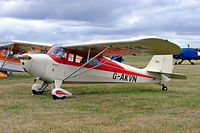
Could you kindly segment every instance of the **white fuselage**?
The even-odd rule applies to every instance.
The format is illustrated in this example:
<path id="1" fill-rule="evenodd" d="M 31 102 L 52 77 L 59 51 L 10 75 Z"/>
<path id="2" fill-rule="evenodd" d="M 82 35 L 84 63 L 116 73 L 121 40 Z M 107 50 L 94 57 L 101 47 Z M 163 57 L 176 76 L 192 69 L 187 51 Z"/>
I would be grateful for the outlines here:
<path id="1" fill-rule="evenodd" d="M 26 70 L 25 71 L 34 76 L 34 77 L 50 83 L 54 82 L 56 80 L 61 80 L 65 82 L 76 83 L 109 83 L 113 82 L 115 83 L 119 82 L 128 83 L 139 83 L 143 82 L 150 83 L 160 83 L 160 75 L 158 74 L 153 74 L 149 73 L 144 69 L 138 69 L 128 65 L 114 61 L 113 60 L 109 61 L 120 66 L 120 68 L 116 68 L 116 66 L 112 66 L 112 65 L 107 63 L 103 64 L 105 66 L 99 69 L 98 68 L 98 67 L 94 68 L 88 67 L 84 67 L 68 78 L 66 79 L 70 74 L 80 68 L 81 67 L 76 65 L 70 64 L 64 64 L 56 61 L 46 54 L 31 54 L 29 55 L 33 59 L 29 60 L 21 60 L 22 67 Z M 105 59 L 109 60 L 111 60 L 105 57 L 104 57 Z"/>

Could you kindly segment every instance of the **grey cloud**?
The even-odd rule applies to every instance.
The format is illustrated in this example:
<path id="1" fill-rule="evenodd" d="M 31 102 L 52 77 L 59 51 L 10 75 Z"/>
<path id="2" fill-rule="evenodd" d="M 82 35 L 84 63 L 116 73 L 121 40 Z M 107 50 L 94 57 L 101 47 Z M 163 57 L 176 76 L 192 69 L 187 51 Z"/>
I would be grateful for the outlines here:
<path id="1" fill-rule="evenodd" d="M 64 40 L 69 41 L 73 40 L 77 41 L 81 41 L 93 39 L 96 37 L 101 38 L 116 39 L 137 36 L 150 36 L 154 35 L 158 37 L 170 38 L 176 41 L 175 38 L 182 43 L 187 36 L 195 36 L 191 42 L 197 44 L 200 32 L 200 8 L 199 10 L 200 2 L 196 0 L 192 0 L 188 1 L 184 0 L 144 0 L 140 1 L 136 0 L 128 0 L 124 1 L 120 0 L 86 0 L 82 1 L 74 0 L 20 0 L 16 1 L 14 0 L 0 0 L 0 18 L 3 20 L 9 18 L 13 19 L 8 22 L 0 21 L 0 40 L 5 41 L 12 39 L 17 39 L 39 41 L 62 41 Z M 8 24 L 1 24 L 6 23 Z M 176 34 L 169 34 L 174 33 Z"/>
<path id="2" fill-rule="evenodd" d="M 13 17 L 23 19 L 56 19 L 67 20 L 88 21 L 101 21 L 99 22 L 111 21 L 121 14 L 123 11 L 122 9 L 126 7 L 125 11 L 126 10 L 128 9 L 127 6 L 130 2 L 120 2 L 119 0 L 113 1 L 101 0 L 97 1 L 91 0 L 84 1 L 68 0 L 69 1 L 63 0 L 47 0 L 49 1 L 42 0 L 34 1 L 32 0 L 28 1 L 24 0 L 20 0 L 18 1 L 4 1 L 0 2 L 0 7 L 2 10 L 0 14 L 0 16 L 5 17 Z"/>

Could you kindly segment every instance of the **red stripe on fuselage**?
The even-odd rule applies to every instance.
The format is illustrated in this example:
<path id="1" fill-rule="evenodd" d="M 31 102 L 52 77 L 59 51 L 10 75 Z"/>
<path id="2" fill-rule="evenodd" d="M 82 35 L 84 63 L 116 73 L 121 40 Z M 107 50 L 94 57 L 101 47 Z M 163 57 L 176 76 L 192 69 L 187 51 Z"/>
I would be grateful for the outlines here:
<path id="1" fill-rule="evenodd" d="M 125 69 L 116 63 L 112 61 L 110 61 L 106 63 L 94 68 L 94 69 L 106 71 L 121 73 L 126 74 L 137 76 L 148 78 L 152 78 L 155 79 L 157 78 L 146 75 L 133 72 L 125 70 Z M 73 62 L 66 60 L 68 59 L 62 59 L 55 56 L 51 54 L 48 54 L 53 60 L 59 63 L 69 65 L 80 67 L 84 64 L 82 63 Z M 100 61 L 99 62 L 103 63 L 107 61 L 108 61 L 108 59 L 101 57 L 96 59 Z M 90 68 L 95 66 L 88 64 L 84 67 L 86 68 Z"/>

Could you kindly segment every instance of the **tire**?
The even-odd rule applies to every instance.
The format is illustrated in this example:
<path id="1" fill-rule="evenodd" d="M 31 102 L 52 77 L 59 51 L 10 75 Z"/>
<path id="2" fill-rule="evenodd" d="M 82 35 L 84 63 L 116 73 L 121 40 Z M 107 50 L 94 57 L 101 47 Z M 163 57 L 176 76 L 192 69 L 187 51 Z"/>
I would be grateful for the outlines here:
<path id="1" fill-rule="evenodd" d="M 32 90 L 32 94 L 35 95 L 42 95 L 43 93 L 43 91 L 40 91 Z"/>
<path id="2" fill-rule="evenodd" d="M 66 98 L 65 96 L 61 97 L 57 97 L 56 95 L 52 95 L 53 100 L 62 100 Z"/>
<path id="3" fill-rule="evenodd" d="M 162 89 L 163 91 L 167 91 L 169 89 L 165 86 L 163 86 Z"/>

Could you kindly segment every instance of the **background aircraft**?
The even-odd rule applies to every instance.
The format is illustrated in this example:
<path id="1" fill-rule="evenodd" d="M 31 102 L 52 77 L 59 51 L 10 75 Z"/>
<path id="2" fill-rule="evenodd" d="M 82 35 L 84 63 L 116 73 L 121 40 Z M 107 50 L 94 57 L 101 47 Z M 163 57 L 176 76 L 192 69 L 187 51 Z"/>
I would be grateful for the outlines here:
<path id="1" fill-rule="evenodd" d="M 52 97 L 55 99 L 62 99 L 73 95 L 71 93 L 61 88 L 62 83 L 154 83 L 162 85 L 162 90 L 167 90 L 167 87 L 163 84 L 174 78 L 177 79 L 185 79 L 186 77 L 181 74 L 173 73 L 173 62 L 172 54 L 176 54 L 180 52 L 180 48 L 175 44 L 165 40 L 154 38 L 147 38 L 149 39 L 133 40 L 123 40 L 100 42 L 92 42 L 73 44 L 64 44 L 60 45 L 48 44 L 32 42 L 18 41 L 14 41 L 10 44 L 6 44 L 2 47 L 8 50 L 8 54 L 11 50 L 15 50 L 19 51 L 23 50 L 27 48 L 38 47 L 42 47 L 51 48 L 47 54 L 38 54 L 32 53 L 19 55 L 18 58 L 20 59 L 21 65 L 24 71 L 32 75 L 35 79 L 35 81 L 39 80 L 43 81 L 43 84 L 33 84 L 32 89 L 32 94 L 41 94 L 49 90 L 48 85 L 54 83 L 56 88 L 52 88 Z M 106 57 L 107 56 L 119 55 L 123 56 L 130 55 L 138 55 L 141 54 L 152 54 L 154 55 L 150 62 L 144 69 L 139 69 L 119 62 Z M 5 59 L 5 61 L 8 57 L 9 53 Z"/>
<path id="2" fill-rule="evenodd" d="M 173 56 L 176 60 L 175 65 L 179 64 L 183 64 L 181 63 L 185 60 L 187 60 L 192 64 L 190 65 L 194 65 L 194 61 L 193 63 L 192 60 L 199 60 L 200 58 L 200 49 L 196 48 L 182 48 L 181 52 L 177 55 L 173 55 Z M 178 60 L 181 60 L 179 63 Z"/>
<path id="3" fill-rule="evenodd" d="M 40 46 L 30 45 L 21 47 L 20 45 L 16 45 L 16 42 L 14 41 L 10 42 L 0 42 L 0 70 L 5 72 L 9 71 L 10 72 L 24 72 L 24 70 L 21 65 L 20 61 L 21 60 L 17 58 L 17 56 L 22 54 L 29 53 L 41 54 L 48 53 L 46 52 L 50 49 L 47 47 L 43 48 L 41 44 Z M 9 47 L 4 47 L 7 46 Z M 25 41 L 24 43 L 26 43 Z M 2 74 L 3 76 L 3 73 Z"/>
<path id="4" fill-rule="evenodd" d="M 7 77 L 8 75 L 7 71 L 0 70 L 0 78 Z"/>

